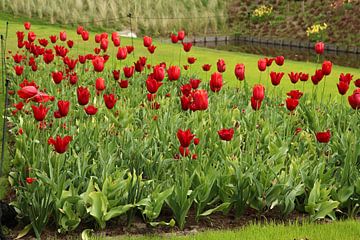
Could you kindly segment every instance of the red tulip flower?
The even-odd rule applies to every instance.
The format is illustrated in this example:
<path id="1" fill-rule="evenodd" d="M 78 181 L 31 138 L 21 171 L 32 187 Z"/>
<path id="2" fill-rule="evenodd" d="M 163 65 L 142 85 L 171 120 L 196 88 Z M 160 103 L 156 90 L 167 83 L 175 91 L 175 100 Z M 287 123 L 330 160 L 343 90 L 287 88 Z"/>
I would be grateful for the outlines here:
<path id="1" fill-rule="evenodd" d="M 331 73 L 332 67 L 332 63 L 329 61 L 324 61 L 322 65 L 322 71 L 325 76 L 329 75 Z"/>
<path id="2" fill-rule="evenodd" d="M 15 68 L 14 69 L 17 76 L 18 76 L 22 75 L 24 68 L 24 66 L 21 66 L 17 65 L 13 67 Z"/>
<path id="3" fill-rule="evenodd" d="M 146 81 L 146 86 L 148 91 L 153 94 L 157 92 L 159 88 L 162 84 L 162 82 L 159 82 L 157 81 L 153 78 L 149 76 Z"/>
<path id="4" fill-rule="evenodd" d="M 53 145 L 56 152 L 61 154 L 66 152 L 67 149 L 69 144 L 72 139 L 72 137 L 70 136 L 66 136 L 62 138 L 60 136 L 56 136 L 56 139 L 55 139 L 51 137 L 48 139 L 48 143 L 49 145 Z"/>
<path id="5" fill-rule="evenodd" d="M 339 79 L 339 81 L 345 82 L 349 85 L 353 78 L 353 77 L 354 76 L 349 73 L 345 74 L 341 73 Z"/>
<path id="6" fill-rule="evenodd" d="M 101 39 L 101 34 L 96 34 L 95 37 L 95 41 L 96 43 L 100 43 Z"/>
<path id="7" fill-rule="evenodd" d="M 89 39 L 89 32 L 84 30 L 81 32 L 81 36 L 83 40 L 84 41 L 88 41 Z"/>
<path id="8" fill-rule="evenodd" d="M 114 79 L 115 80 L 119 80 L 120 78 L 120 70 L 114 70 L 112 71 Z"/>
<path id="9" fill-rule="evenodd" d="M 123 68 L 124 74 L 126 78 L 131 78 L 133 76 L 134 72 L 134 66 L 128 67 L 127 66 Z"/>
<path id="10" fill-rule="evenodd" d="M 85 112 L 89 115 L 95 115 L 97 113 L 98 109 L 99 108 L 94 107 L 96 106 L 90 105 L 84 108 Z"/>
<path id="11" fill-rule="evenodd" d="M 118 60 L 122 60 L 126 59 L 127 55 L 127 48 L 125 47 L 119 47 L 118 50 L 117 54 L 117 58 Z"/>
<path id="12" fill-rule="evenodd" d="M 245 79 L 245 65 L 243 64 L 236 64 L 235 69 L 235 75 L 237 79 L 241 81 Z"/>
<path id="13" fill-rule="evenodd" d="M 108 45 L 109 42 L 107 38 L 102 38 L 100 42 L 100 49 L 102 49 L 105 53 L 107 51 Z"/>
<path id="14" fill-rule="evenodd" d="M 66 41 L 67 36 L 65 31 L 61 32 L 60 33 L 60 40 L 62 41 Z"/>
<path id="15" fill-rule="evenodd" d="M 102 91 L 106 88 L 105 81 L 103 78 L 99 77 L 98 79 L 97 77 L 95 84 L 96 90 L 101 91 Z"/>
<path id="16" fill-rule="evenodd" d="M 158 65 L 154 67 L 153 70 L 153 77 L 158 81 L 162 81 L 164 79 L 165 75 L 165 69 L 159 65 Z"/>
<path id="17" fill-rule="evenodd" d="M 13 55 L 14 62 L 16 63 L 20 63 L 22 61 L 23 57 L 23 56 L 19 54 L 14 54 L 16 55 Z"/>
<path id="18" fill-rule="evenodd" d="M 84 105 L 88 104 L 90 96 L 90 94 L 89 90 L 85 87 L 80 86 L 80 87 L 77 88 L 77 92 L 78 102 L 80 105 Z"/>
<path id="19" fill-rule="evenodd" d="M 284 63 L 285 58 L 282 56 L 278 56 L 275 58 L 275 62 L 278 66 L 282 66 Z"/>
<path id="20" fill-rule="evenodd" d="M 120 80 L 119 85 L 121 88 L 127 88 L 129 83 L 129 81 L 127 80 Z"/>
<path id="21" fill-rule="evenodd" d="M 223 85 L 223 79 L 221 73 L 217 72 L 216 72 L 211 75 L 210 84 L 210 89 L 214 92 L 219 92 L 221 89 Z"/>
<path id="22" fill-rule="evenodd" d="M 187 148 L 185 148 L 182 146 L 179 147 L 179 151 L 181 155 L 181 156 L 186 157 L 190 154 L 190 150 Z"/>
<path id="23" fill-rule="evenodd" d="M 36 34 L 35 33 L 30 31 L 29 33 L 28 31 L 28 40 L 30 43 L 34 42 L 36 38 Z"/>
<path id="24" fill-rule="evenodd" d="M 176 43 L 178 43 L 178 36 L 175 34 L 173 32 L 170 36 L 171 40 L 171 42 L 175 44 Z"/>
<path id="25" fill-rule="evenodd" d="M 128 54 L 132 53 L 134 51 L 134 47 L 132 46 L 126 46 Z"/>
<path id="26" fill-rule="evenodd" d="M 265 58 L 266 62 L 266 66 L 269 67 L 270 67 L 272 63 L 274 60 L 274 58 Z"/>
<path id="27" fill-rule="evenodd" d="M 141 73 L 143 71 L 144 67 L 144 66 L 139 59 L 138 61 L 134 63 L 135 71 Z"/>
<path id="28" fill-rule="evenodd" d="M 38 94 L 38 91 L 36 87 L 32 86 L 26 86 L 22 87 L 20 90 L 19 89 L 17 93 L 19 97 L 26 100 L 33 97 Z"/>
<path id="29" fill-rule="evenodd" d="M 24 22 L 24 26 L 26 30 L 30 30 L 31 24 L 30 22 Z"/>
<path id="30" fill-rule="evenodd" d="M 72 40 L 68 40 L 67 43 L 68 47 L 71 48 L 73 47 L 74 43 Z"/>
<path id="31" fill-rule="evenodd" d="M 263 85 L 259 84 L 255 84 L 253 88 L 253 98 L 258 101 L 262 101 L 264 99 L 265 95 L 265 87 Z"/>
<path id="32" fill-rule="evenodd" d="M 18 41 L 19 42 L 23 42 L 25 35 L 25 33 L 21 31 L 17 31 L 16 33 Z"/>
<path id="33" fill-rule="evenodd" d="M 170 81 L 174 81 L 179 79 L 180 78 L 180 74 L 181 72 L 180 67 L 176 66 L 170 66 L 167 71 L 168 75 L 168 78 Z"/>
<path id="34" fill-rule="evenodd" d="M 194 57 L 188 57 L 188 63 L 190 64 L 194 64 L 196 60 L 196 58 Z"/>
<path id="35" fill-rule="evenodd" d="M 68 101 L 59 100 L 57 104 L 58 106 L 58 110 L 62 117 L 64 117 L 68 115 L 70 104 L 70 102 Z"/>
<path id="36" fill-rule="evenodd" d="M 190 84 L 184 84 L 186 85 L 182 85 L 180 88 L 181 91 L 183 95 L 188 96 L 190 95 L 192 88 Z"/>
<path id="37" fill-rule="evenodd" d="M 338 90 L 341 95 L 345 95 L 347 92 L 349 88 L 349 84 L 348 83 L 344 81 L 340 81 L 337 85 Z"/>
<path id="38" fill-rule="evenodd" d="M 318 142 L 323 143 L 328 143 L 330 140 L 331 136 L 331 132 L 328 130 L 325 132 L 317 132 L 316 134 L 316 138 Z"/>
<path id="39" fill-rule="evenodd" d="M 183 48 L 185 52 L 189 52 L 191 50 L 192 44 L 191 42 L 186 43 L 184 42 L 182 43 L 183 47 Z"/>
<path id="40" fill-rule="evenodd" d="M 112 109 L 115 105 L 117 101 L 117 99 L 116 99 L 114 94 L 108 94 L 110 95 L 104 94 L 103 99 L 104 97 L 105 104 L 108 109 Z"/>
<path id="41" fill-rule="evenodd" d="M 84 30 L 84 28 L 83 27 L 79 25 L 78 27 L 77 25 L 77 34 L 80 35 L 81 35 L 81 34 Z"/>
<path id="42" fill-rule="evenodd" d="M 291 91 L 287 93 L 287 97 L 288 96 L 294 99 L 300 99 L 303 95 L 303 93 L 301 91 L 297 90 L 291 90 Z"/>
<path id="43" fill-rule="evenodd" d="M 356 88 L 358 89 L 354 90 L 353 94 L 348 97 L 348 101 L 351 107 L 356 110 L 356 109 L 360 109 L 360 88 Z"/>
<path id="44" fill-rule="evenodd" d="M 184 148 L 188 148 L 190 146 L 191 142 L 193 139 L 195 135 L 191 133 L 191 131 L 192 130 L 188 129 L 185 131 L 179 129 L 177 133 L 177 137 L 179 141 L 181 146 Z"/>
<path id="45" fill-rule="evenodd" d="M 276 86 L 279 85 L 282 78 L 284 74 L 283 72 L 275 73 L 277 72 L 271 72 L 270 74 L 272 85 Z"/>
<path id="46" fill-rule="evenodd" d="M 144 48 L 145 46 L 146 48 L 152 45 L 152 38 L 148 36 L 144 36 L 143 41 Z"/>
<path id="47" fill-rule="evenodd" d="M 57 36 L 55 35 L 51 35 L 50 37 L 49 35 L 50 40 L 53 44 L 56 43 L 57 40 Z"/>
<path id="48" fill-rule="evenodd" d="M 155 52 L 156 46 L 152 45 L 148 47 L 148 50 L 150 54 L 153 54 Z"/>
<path id="49" fill-rule="evenodd" d="M 315 52 L 318 54 L 323 54 L 325 45 L 324 44 L 323 42 L 317 42 L 315 45 Z"/>
<path id="50" fill-rule="evenodd" d="M 104 65 L 105 61 L 103 57 L 100 57 L 99 56 L 95 57 L 92 61 L 93 67 L 94 65 L 94 70 L 97 72 L 102 72 L 104 68 Z"/>
<path id="51" fill-rule="evenodd" d="M 203 70 L 205 71 L 209 71 L 211 67 L 211 65 L 209 64 L 204 64 L 202 67 Z"/>
<path id="52" fill-rule="evenodd" d="M 233 137 L 234 133 L 234 129 L 232 128 L 228 128 L 230 129 L 222 129 L 218 131 L 218 134 L 221 140 L 227 141 L 231 141 Z"/>
<path id="53" fill-rule="evenodd" d="M 34 117 L 37 121 L 42 121 L 44 120 L 49 109 L 50 108 L 47 108 L 43 105 L 40 103 L 39 107 L 38 107 L 34 105 L 31 106 L 33 111 Z"/>
<path id="54" fill-rule="evenodd" d="M 286 106 L 289 111 L 291 111 L 295 110 L 299 103 L 299 100 L 295 98 L 287 98 L 286 101 Z"/>
<path id="55" fill-rule="evenodd" d="M 39 44 L 44 47 L 46 47 L 48 44 L 48 39 L 47 41 L 44 37 L 43 39 L 38 39 Z"/>
<path id="56" fill-rule="evenodd" d="M 292 73 L 288 74 L 289 77 L 292 83 L 295 84 L 299 81 L 300 75 L 299 73 L 290 72 Z"/>
<path id="57" fill-rule="evenodd" d="M 354 81 L 355 86 L 359 88 L 360 88 L 360 79 L 356 79 L 358 80 Z"/>
<path id="58" fill-rule="evenodd" d="M 185 31 L 181 30 L 182 31 L 178 31 L 178 35 L 176 36 L 178 36 L 178 40 L 181 41 L 183 41 L 185 37 Z"/>
<path id="59" fill-rule="evenodd" d="M 190 84 L 193 89 L 197 89 L 198 88 L 200 83 L 201 83 L 201 80 L 199 79 L 192 79 L 192 77 L 189 81 Z"/>
<path id="60" fill-rule="evenodd" d="M 258 67 L 259 71 L 265 71 L 267 66 L 267 60 L 265 59 L 259 59 L 258 62 Z"/>
<path id="61" fill-rule="evenodd" d="M 63 72 L 59 71 L 60 72 L 52 72 L 52 76 L 53 80 L 55 83 L 55 84 L 59 84 L 63 79 Z"/>
<path id="62" fill-rule="evenodd" d="M 319 69 L 315 71 L 315 75 L 312 76 L 311 79 L 314 85 L 316 85 L 322 80 L 324 75 L 321 69 Z"/>
<path id="63" fill-rule="evenodd" d="M 36 178 L 27 177 L 26 179 L 26 183 L 31 184 L 36 181 Z"/>
<path id="64" fill-rule="evenodd" d="M 309 77 L 309 74 L 303 73 L 298 74 L 301 76 L 299 76 L 300 80 L 301 81 L 307 81 Z"/>
<path id="65" fill-rule="evenodd" d="M 72 73 L 69 77 L 69 81 L 71 85 L 73 85 L 77 83 L 78 79 L 76 72 Z"/>
<path id="66" fill-rule="evenodd" d="M 190 108 L 191 100 L 192 102 L 192 98 L 191 96 L 187 96 L 183 95 L 180 98 L 181 102 L 181 106 L 182 110 L 186 111 Z"/>
<path id="67" fill-rule="evenodd" d="M 64 63 L 68 66 L 69 70 L 73 70 L 75 68 L 78 61 L 78 59 L 70 59 L 70 58 L 66 56 L 63 61 L 64 61 Z"/>
<path id="68" fill-rule="evenodd" d="M 217 68 L 218 72 L 223 73 L 221 72 L 225 72 L 226 68 L 226 65 L 224 60 L 222 59 L 218 59 L 217 64 Z"/>
<path id="69" fill-rule="evenodd" d="M 192 98 L 192 102 L 190 106 L 190 109 L 193 111 L 202 110 L 206 110 L 208 107 L 208 95 L 207 91 L 202 89 L 203 90 L 196 90 L 191 93 Z"/>
<path id="70" fill-rule="evenodd" d="M 251 105 L 254 111 L 255 110 L 259 110 L 261 106 L 262 102 L 261 100 L 256 100 L 252 95 L 251 100 Z"/>

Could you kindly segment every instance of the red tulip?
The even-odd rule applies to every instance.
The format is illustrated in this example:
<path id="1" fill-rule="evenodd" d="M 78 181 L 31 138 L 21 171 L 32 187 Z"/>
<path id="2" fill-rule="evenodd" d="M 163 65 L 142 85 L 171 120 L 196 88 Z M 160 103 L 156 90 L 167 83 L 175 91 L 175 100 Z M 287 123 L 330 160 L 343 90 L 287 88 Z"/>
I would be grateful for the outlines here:
<path id="1" fill-rule="evenodd" d="M 184 41 L 183 40 L 185 37 L 185 31 L 181 30 L 182 31 L 178 31 L 178 35 L 176 36 L 178 36 L 178 40 L 180 41 Z"/>
<path id="2" fill-rule="evenodd" d="M 80 63 L 83 64 L 85 63 L 87 59 L 86 60 L 86 56 L 81 55 L 80 54 L 78 58 Z"/>
<path id="3" fill-rule="evenodd" d="M 67 36 L 65 31 L 61 32 L 60 33 L 60 40 L 62 41 L 66 41 Z"/>
<path id="4" fill-rule="evenodd" d="M 77 34 L 80 35 L 84 30 L 84 28 L 83 27 L 79 25 L 78 27 L 77 25 Z"/>
<path id="5" fill-rule="evenodd" d="M 47 41 L 44 37 L 43 39 L 38 39 L 39 44 L 44 47 L 46 47 L 48 44 L 48 39 Z"/>
<path id="6" fill-rule="evenodd" d="M 72 73 L 69 77 L 69 81 L 71 85 L 73 85 L 77 83 L 78 79 L 76 72 Z"/>
<path id="7" fill-rule="evenodd" d="M 156 94 L 148 93 L 147 96 L 148 101 L 151 102 L 155 100 L 156 96 Z"/>
<path id="8" fill-rule="evenodd" d="M 337 85 L 338 90 L 341 95 L 345 95 L 349 88 L 349 84 L 348 83 L 344 81 L 340 81 Z"/>
<path id="9" fill-rule="evenodd" d="M 30 30 L 31 24 L 30 22 L 24 22 L 24 26 L 26 30 Z"/>
<path id="10" fill-rule="evenodd" d="M 20 90 L 19 89 L 17 93 L 19 97 L 26 100 L 33 97 L 38 94 L 38 91 L 36 87 L 32 86 L 26 86 L 22 87 Z"/>
<path id="11" fill-rule="evenodd" d="M 165 69 L 159 65 L 158 65 L 154 67 L 153 70 L 153 77 L 158 81 L 162 81 L 164 79 L 165 75 Z"/>
<path id="12" fill-rule="evenodd" d="M 263 85 L 259 84 L 255 84 L 253 88 L 253 98 L 258 101 L 262 101 L 264 99 L 265 95 L 265 87 Z"/>
<path id="13" fill-rule="evenodd" d="M 128 67 L 127 66 L 123 68 L 124 74 L 126 78 L 131 78 L 133 76 L 134 72 L 134 66 Z"/>
<path id="14" fill-rule="evenodd" d="M 217 68 L 218 72 L 223 73 L 221 72 L 225 72 L 226 68 L 226 65 L 224 60 L 222 59 L 218 59 L 217 64 Z"/>
<path id="15" fill-rule="evenodd" d="M 185 131 L 178 129 L 177 135 L 178 141 L 179 139 L 180 145 L 184 148 L 188 148 L 190 146 L 191 142 L 193 139 L 195 135 L 191 133 L 191 131 L 192 130 L 188 129 Z"/>
<path id="16" fill-rule="evenodd" d="M 190 64 L 194 64 L 196 60 L 196 58 L 194 57 L 188 57 L 188 63 Z"/>
<path id="17" fill-rule="evenodd" d="M 150 54 L 153 54 L 155 52 L 156 46 L 152 45 L 148 47 L 148 50 Z"/>
<path id="18" fill-rule="evenodd" d="M 219 92 L 221 89 L 223 85 L 223 79 L 221 73 L 216 72 L 211 75 L 210 84 L 210 89 L 214 92 Z"/>
<path id="19" fill-rule="evenodd" d="M 114 94 L 108 94 L 110 95 L 104 94 L 103 99 L 104 97 L 105 104 L 108 109 L 112 109 L 115 105 L 117 101 L 117 99 L 116 99 Z"/>
<path id="20" fill-rule="evenodd" d="M 190 95 L 192 88 L 190 84 L 184 84 L 186 85 L 182 85 L 180 88 L 181 91 L 183 95 L 188 96 Z"/>
<path id="21" fill-rule="evenodd" d="M 180 67 L 176 66 L 170 66 L 167 71 L 168 75 L 168 79 L 171 81 L 178 80 L 180 78 L 180 74 L 181 72 Z"/>
<path id="22" fill-rule="evenodd" d="M 328 130 L 325 132 L 317 132 L 316 134 L 316 138 L 318 142 L 323 143 L 328 143 L 330 140 L 331 136 L 331 132 Z"/>
<path id="23" fill-rule="evenodd" d="M 119 80 L 120 78 L 120 70 L 114 70 L 112 71 L 114 79 L 115 80 Z"/>
<path id="24" fill-rule="evenodd" d="M 192 99 L 193 100 L 190 106 L 190 109 L 193 111 L 202 110 L 206 110 L 208 107 L 208 94 L 206 90 L 196 90 L 191 93 Z"/>
<path id="25" fill-rule="evenodd" d="M 188 65 L 183 65 L 184 70 L 188 70 L 190 66 Z"/>
<path id="26" fill-rule="evenodd" d="M 17 76 L 18 76 L 22 75 L 24 68 L 24 66 L 21 66 L 17 65 L 13 67 L 15 68 L 14 69 Z"/>
<path id="27" fill-rule="evenodd" d="M 16 63 L 20 63 L 22 61 L 23 57 L 23 56 L 19 54 L 14 54 L 16 55 L 13 55 L 14 62 Z"/>
<path id="28" fill-rule="evenodd" d="M 321 69 L 319 69 L 315 71 L 315 75 L 312 76 L 311 79 L 314 85 L 317 85 L 322 79 L 324 75 Z"/>
<path id="29" fill-rule="evenodd" d="M 33 32 L 28 32 L 28 40 L 30 43 L 34 42 L 36 38 L 36 34 Z"/>
<path id="30" fill-rule="evenodd" d="M 96 43 L 100 43 L 101 39 L 101 34 L 96 34 L 95 37 L 95 41 Z"/>
<path id="31" fill-rule="evenodd" d="M 258 67 L 259 71 L 265 71 L 267 66 L 267 60 L 265 59 L 259 59 L 258 62 Z"/>
<path id="32" fill-rule="evenodd" d="M 211 65 L 209 64 L 204 64 L 202 67 L 203 70 L 205 71 L 209 71 L 211 67 Z"/>
<path id="33" fill-rule="evenodd" d="M 103 57 L 102 57 L 96 56 L 98 57 L 94 57 L 96 58 L 92 60 L 92 63 L 94 67 L 94 70 L 97 72 L 102 72 L 104 68 L 104 65 L 105 61 Z"/>
<path id="34" fill-rule="evenodd" d="M 103 38 L 104 39 L 101 39 L 100 43 L 100 47 L 105 53 L 107 51 L 108 45 L 108 39 L 107 38 Z"/>
<path id="35" fill-rule="evenodd" d="M 69 144 L 72 139 L 72 137 L 70 136 L 66 136 L 62 138 L 59 135 L 55 137 L 57 138 L 55 139 L 51 137 L 48 140 L 48 144 L 54 146 L 54 150 L 58 153 L 62 154 L 62 153 L 66 152 L 67 149 Z"/>
<path id="36" fill-rule="evenodd" d="M 278 56 L 275 58 L 275 62 L 278 66 L 282 66 L 284 64 L 284 60 L 285 60 L 283 56 Z"/>
<path id="37" fill-rule="evenodd" d="M 358 89 L 354 90 L 353 94 L 348 97 L 348 100 L 351 107 L 356 110 L 356 109 L 360 109 L 360 88 L 356 88 Z"/>
<path id="38" fill-rule="evenodd" d="M 265 58 L 266 62 L 266 66 L 269 67 L 270 67 L 272 63 L 274 60 L 274 58 Z"/>
<path id="39" fill-rule="evenodd" d="M 25 33 L 21 31 L 17 31 L 16 33 L 18 41 L 19 42 L 23 42 L 25 35 Z"/>
<path id="40" fill-rule="evenodd" d="M 51 35 L 53 36 L 49 36 L 50 39 L 53 44 L 56 43 L 57 39 L 57 36 L 55 35 Z"/>
<path id="41" fill-rule="evenodd" d="M 144 57 L 139 57 L 139 61 L 142 66 L 145 66 L 146 64 L 147 58 L 143 56 Z"/>
<path id="42" fill-rule="evenodd" d="M 34 105 L 31 106 L 33 111 L 34 117 L 37 121 L 42 121 L 44 120 L 49 109 L 50 108 L 47 108 L 43 105 L 40 103 L 39 107 L 38 107 Z"/>
<path id="43" fill-rule="evenodd" d="M 55 84 L 59 84 L 63 79 L 63 74 L 60 70 L 59 72 L 52 72 L 52 76 L 53 80 L 55 83 Z"/>
<path id="44" fill-rule="evenodd" d="M 184 146 L 180 146 L 179 149 L 180 154 L 184 157 L 186 157 L 190 154 L 190 150 L 187 148 L 182 147 Z"/>
<path id="45" fill-rule="evenodd" d="M 143 41 L 144 48 L 145 46 L 146 48 L 152 45 L 152 38 L 148 36 L 144 36 Z"/>
<path id="46" fill-rule="evenodd" d="M 286 106 L 289 111 L 291 111 L 295 110 L 299 103 L 299 100 L 295 98 L 287 98 L 286 101 Z"/>
<path id="47" fill-rule="evenodd" d="M 26 180 L 27 183 L 30 184 L 31 184 L 36 181 L 36 178 L 27 177 Z"/>
<path id="48" fill-rule="evenodd" d="M 241 81 L 245 79 L 245 65 L 243 64 L 236 64 L 235 69 L 235 75 L 237 78 L 237 79 Z"/>
<path id="49" fill-rule="evenodd" d="M 69 111 L 70 103 L 71 102 L 67 101 L 59 100 L 57 104 L 58 106 L 59 112 L 63 118 L 64 117 L 67 116 Z"/>
<path id="50" fill-rule="evenodd" d="M 304 73 L 300 73 L 299 75 L 300 81 L 307 81 L 309 77 L 309 74 Z"/>
<path id="51" fill-rule="evenodd" d="M 255 110 L 259 110 L 261 106 L 262 101 L 260 100 L 256 100 L 252 95 L 251 100 L 251 105 L 254 111 Z"/>
<path id="52" fill-rule="evenodd" d="M 94 115 L 96 114 L 98 110 L 95 106 L 91 105 L 88 106 L 84 108 L 85 112 L 89 115 Z"/>
<path id="53" fill-rule="evenodd" d="M 120 87 L 123 88 L 127 88 L 128 86 L 128 82 L 129 84 L 128 80 L 121 80 L 119 83 Z"/>
<path id="54" fill-rule="evenodd" d="M 329 75 L 331 72 L 332 67 L 332 63 L 329 61 L 324 61 L 322 65 L 322 71 L 325 76 Z"/>
<path id="55" fill-rule="evenodd" d="M 69 70 L 73 70 L 75 68 L 78 61 L 78 59 L 70 59 L 70 58 L 66 56 L 63 60 L 66 65 L 68 66 Z"/>
<path id="56" fill-rule="evenodd" d="M 126 46 L 128 54 L 132 53 L 134 51 L 134 47 L 132 46 Z"/>
<path id="57" fill-rule="evenodd" d="M 187 96 L 183 95 L 180 97 L 182 110 L 187 111 L 190 107 L 191 102 L 192 98 L 191 96 Z"/>
<path id="58" fill-rule="evenodd" d="M 154 79 L 155 78 L 149 77 L 148 77 L 146 81 L 146 85 L 147 89 L 151 94 L 152 92 L 152 94 L 157 92 L 159 87 L 162 85 L 162 82 L 159 82 Z"/>
<path id="59" fill-rule="evenodd" d="M 15 108 L 20 111 L 21 110 L 23 109 L 24 105 L 24 103 L 22 102 L 18 102 L 20 103 L 14 104 L 14 106 Z"/>
<path id="60" fill-rule="evenodd" d="M 292 83 L 295 84 L 299 81 L 300 75 L 299 73 L 290 72 L 292 73 L 288 74 L 289 77 Z"/>
<path id="61" fill-rule="evenodd" d="M 85 87 L 80 86 L 80 87 L 77 88 L 77 92 L 78 102 L 80 105 L 84 105 L 88 104 L 90 96 L 90 94 L 89 90 Z"/>
<path id="62" fill-rule="evenodd" d="M 98 91 L 102 91 L 106 88 L 105 81 L 103 78 L 100 77 L 96 79 L 96 83 L 95 84 L 96 88 Z"/>
<path id="63" fill-rule="evenodd" d="M 115 47 L 119 47 L 120 45 L 120 38 L 117 38 L 113 40 L 113 43 Z"/>
<path id="64" fill-rule="evenodd" d="M 81 32 L 81 36 L 83 40 L 84 41 L 88 41 L 89 39 L 89 32 L 84 30 Z"/>
<path id="65" fill-rule="evenodd" d="M 191 86 L 193 89 L 197 89 L 198 88 L 200 83 L 201 83 L 201 80 L 199 79 L 192 79 L 192 77 L 189 81 Z"/>
<path id="66" fill-rule="evenodd" d="M 271 72 L 270 75 L 272 84 L 275 86 L 279 85 L 282 78 L 284 74 L 283 72 L 275 73 L 277 72 Z"/>
<path id="67" fill-rule="evenodd" d="M 360 79 L 356 79 L 358 80 L 354 81 L 355 86 L 359 88 L 360 88 Z"/>
<path id="68" fill-rule="evenodd" d="M 218 131 L 218 134 L 221 140 L 227 141 L 231 141 L 233 137 L 234 133 L 234 129 L 232 128 L 228 128 L 230 129 L 222 129 Z"/>
<path id="69" fill-rule="evenodd" d="M 294 99 L 300 99 L 303 95 L 303 93 L 301 91 L 297 90 L 291 90 L 291 91 L 287 93 L 287 97 L 288 96 Z"/>
<path id="70" fill-rule="evenodd" d="M 72 40 L 68 40 L 67 43 L 68 47 L 71 48 L 73 47 L 74 43 Z"/>
<path id="71" fill-rule="evenodd" d="M 119 47 L 118 50 L 117 54 L 117 58 L 118 60 L 122 60 L 126 59 L 127 55 L 127 48 L 125 47 Z"/>
<path id="72" fill-rule="evenodd" d="M 144 66 L 140 61 L 139 59 L 138 61 L 134 63 L 135 67 L 135 71 L 138 72 L 142 72 L 144 68 Z"/>
<path id="73" fill-rule="evenodd" d="M 176 34 L 172 33 L 170 36 L 172 44 L 173 43 L 177 43 L 178 41 L 178 36 Z"/>
<path id="74" fill-rule="evenodd" d="M 65 47 L 56 45 L 55 47 L 54 45 L 55 52 L 56 50 L 56 55 L 58 56 L 65 57 L 69 50 L 66 48 Z"/>
<path id="75" fill-rule="evenodd" d="M 194 145 L 198 145 L 200 143 L 200 139 L 198 138 L 194 138 Z"/>
<path id="76" fill-rule="evenodd" d="M 182 43 L 183 47 L 183 48 L 185 52 L 189 52 L 191 50 L 192 44 L 191 42 L 186 43 L 184 42 Z"/>
<path id="77" fill-rule="evenodd" d="M 353 77 L 354 76 L 349 73 L 345 74 L 341 73 L 339 79 L 339 81 L 344 82 L 345 82 L 349 85 L 352 80 Z"/>
<path id="78" fill-rule="evenodd" d="M 325 46 L 323 42 L 317 42 L 315 45 L 315 52 L 318 54 L 323 54 L 324 50 L 324 46 Z"/>

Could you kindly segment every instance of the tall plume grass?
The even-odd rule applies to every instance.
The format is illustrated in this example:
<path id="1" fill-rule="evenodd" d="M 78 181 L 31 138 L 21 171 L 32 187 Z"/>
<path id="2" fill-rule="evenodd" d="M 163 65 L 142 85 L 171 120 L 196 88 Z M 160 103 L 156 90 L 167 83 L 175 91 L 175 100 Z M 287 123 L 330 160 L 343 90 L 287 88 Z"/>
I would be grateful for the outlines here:
<path id="1" fill-rule="evenodd" d="M 82 25 L 89 27 L 104 28 L 111 28 L 115 30 L 120 30 L 129 29 L 129 19 L 126 17 L 130 12 L 134 18 L 132 21 L 133 29 L 139 34 L 164 35 L 181 28 L 192 34 L 211 34 L 226 30 L 227 13 L 226 4 L 229 1 L 217 0 L 160 0 L 156 1 L 148 0 L 133 0 L 129 1 L 123 0 L 36 0 L 29 1 L 19 0 L 2 0 L 0 7 L 0 11 L 9 12 L 17 16 L 21 15 L 32 18 L 31 17 L 42 19 L 51 23 L 66 24 L 84 23 Z"/>

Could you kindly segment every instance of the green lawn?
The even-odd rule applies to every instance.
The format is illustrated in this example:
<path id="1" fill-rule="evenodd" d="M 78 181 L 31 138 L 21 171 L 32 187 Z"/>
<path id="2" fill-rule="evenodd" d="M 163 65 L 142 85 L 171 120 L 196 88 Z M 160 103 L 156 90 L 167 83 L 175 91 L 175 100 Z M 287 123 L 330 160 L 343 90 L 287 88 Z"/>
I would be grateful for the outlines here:
<path id="1" fill-rule="evenodd" d="M 176 239 L 183 240 L 181 239 L 208 240 L 216 240 L 220 239 L 225 240 L 231 239 L 252 240 L 332 240 L 356 240 L 360 239 L 360 221 L 352 220 L 345 221 L 340 221 L 322 224 L 308 223 L 302 225 L 298 224 L 285 225 L 283 224 L 260 224 L 262 225 L 254 224 L 240 229 L 217 231 L 207 231 L 194 234 L 190 233 L 184 236 L 182 233 L 161 235 L 145 236 L 132 236 L 110 237 L 95 236 L 91 239 L 105 240 L 128 239 L 128 240 L 145 239 L 149 240 L 158 239 Z"/>

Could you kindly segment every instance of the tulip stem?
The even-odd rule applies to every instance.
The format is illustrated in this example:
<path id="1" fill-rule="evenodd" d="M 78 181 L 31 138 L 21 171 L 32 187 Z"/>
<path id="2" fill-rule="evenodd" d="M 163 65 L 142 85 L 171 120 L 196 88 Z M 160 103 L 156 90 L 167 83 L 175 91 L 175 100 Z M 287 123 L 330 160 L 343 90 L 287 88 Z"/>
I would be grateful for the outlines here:
<path id="1" fill-rule="evenodd" d="M 181 65 L 181 53 L 182 49 L 180 47 L 179 56 L 179 68 Z"/>
<path id="2" fill-rule="evenodd" d="M 325 88 L 326 82 L 326 75 L 325 77 L 323 87 L 323 89 L 321 99 L 321 104 L 319 105 L 322 105 Z"/>

